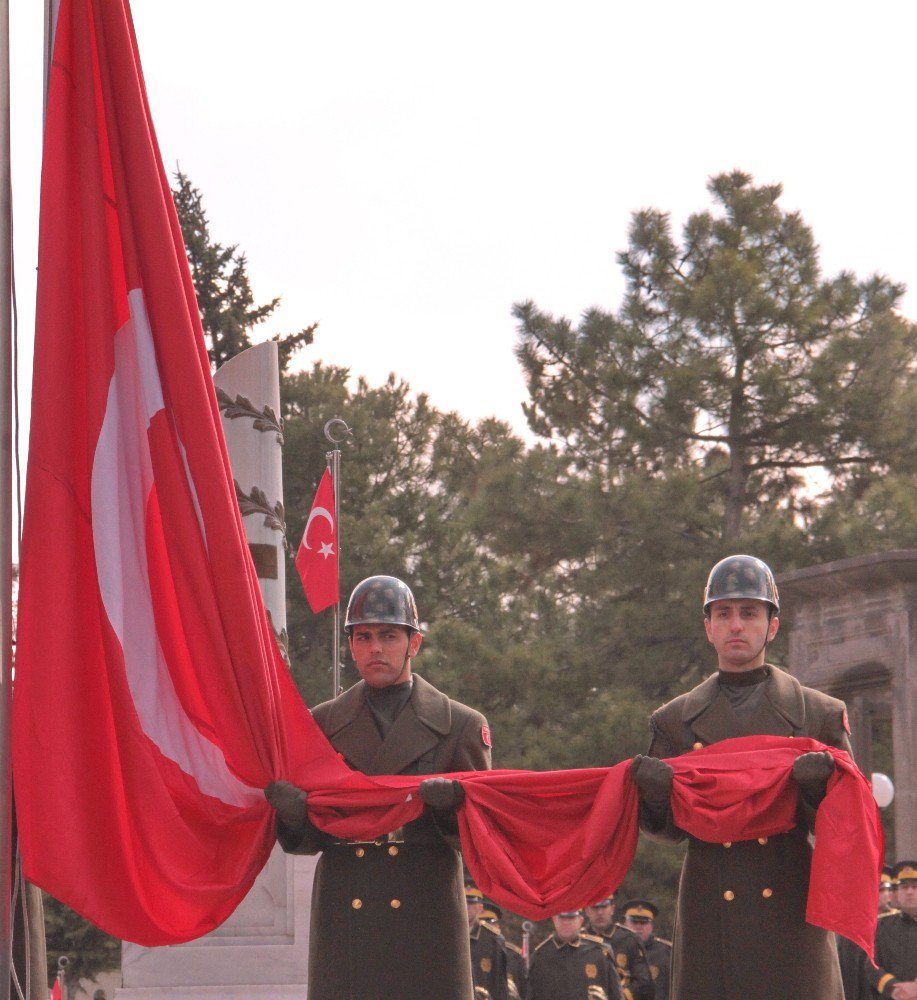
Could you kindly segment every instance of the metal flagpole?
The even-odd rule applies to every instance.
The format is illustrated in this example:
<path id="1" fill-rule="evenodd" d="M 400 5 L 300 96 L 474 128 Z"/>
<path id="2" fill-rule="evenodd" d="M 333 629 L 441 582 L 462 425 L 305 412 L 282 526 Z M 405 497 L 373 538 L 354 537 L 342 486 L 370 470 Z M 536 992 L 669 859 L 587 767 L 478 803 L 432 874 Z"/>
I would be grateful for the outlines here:
<path id="1" fill-rule="evenodd" d="M 326 461 L 331 473 L 335 508 L 334 513 L 338 566 L 340 573 L 341 534 L 340 521 L 340 488 L 341 452 L 339 446 L 326 453 Z M 340 618 L 340 590 L 333 608 L 332 678 L 333 682 L 332 699 L 341 692 L 340 673 L 341 659 L 340 650 L 341 623 Z M 338 445 L 352 435 L 352 431 L 343 419 L 333 418 L 324 424 L 324 435 L 331 444 Z"/>
<path id="2" fill-rule="evenodd" d="M 9 0 L 0 0 L 0 606 L 0 660 L 0 806 L 0 907 L 0 1000 L 6 1000 L 10 995 L 12 958 L 12 806 L 10 732 L 12 681 L 12 547 L 13 513 L 12 477 L 13 426 L 12 416 L 12 227 L 10 151 Z"/>

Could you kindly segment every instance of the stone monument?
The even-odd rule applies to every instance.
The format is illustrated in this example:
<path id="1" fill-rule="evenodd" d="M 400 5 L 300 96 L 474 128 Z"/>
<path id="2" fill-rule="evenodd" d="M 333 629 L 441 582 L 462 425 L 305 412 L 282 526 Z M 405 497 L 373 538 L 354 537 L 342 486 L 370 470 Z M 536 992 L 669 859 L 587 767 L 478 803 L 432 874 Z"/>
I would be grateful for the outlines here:
<path id="1" fill-rule="evenodd" d="M 843 699 L 847 703 L 854 755 L 861 770 L 868 776 L 876 769 L 874 747 L 880 729 L 890 727 L 895 791 L 895 841 L 897 857 L 917 857 L 917 549 L 896 550 L 822 564 L 776 576 L 781 597 L 781 621 L 789 636 L 789 666 L 796 677 L 805 684 Z"/>

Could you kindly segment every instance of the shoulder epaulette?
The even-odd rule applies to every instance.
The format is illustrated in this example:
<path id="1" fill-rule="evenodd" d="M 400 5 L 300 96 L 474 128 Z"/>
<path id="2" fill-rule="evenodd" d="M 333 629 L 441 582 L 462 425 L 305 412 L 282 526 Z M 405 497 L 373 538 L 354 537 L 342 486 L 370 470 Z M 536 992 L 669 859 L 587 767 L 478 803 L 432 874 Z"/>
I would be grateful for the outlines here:
<path id="1" fill-rule="evenodd" d="M 666 939 L 659 937 L 654 937 L 654 941 L 661 943 L 669 947 L 673 947 L 672 942 Z"/>
<path id="2" fill-rule="evenodd" d="M 878 914 L 878 918 L 879 920 L 899 914 L 901 911 L 898 909 L 892 909 Z"/>
<path id="3" fill-rule="evenodd" d="M 598 944 L 604 948 L 608 943 L 604 938 L 590 933 L 581 933 L 580 938 L 587 941 Z"/>
<path id="4" fill-rule="evenodd" d="M 554 940 L 554 936 L 552 935 L 542 941 L 536 946 L 535 951 L 539 950 L 543 947 L 550 942 Z"/>
<path id="5" fill-rule="evenodd" d="M 480 921 L 479 926 L 499 938 L 503 938 L 502 932 L 492 925 L 484 921 Z"/>
<path id="6" fill-rule="evenodd" d="M 523 955 L 522 948 L 514 943 L 505 939 L 504 940 L 504 946 L 508 949 L 521 956 Z"/>

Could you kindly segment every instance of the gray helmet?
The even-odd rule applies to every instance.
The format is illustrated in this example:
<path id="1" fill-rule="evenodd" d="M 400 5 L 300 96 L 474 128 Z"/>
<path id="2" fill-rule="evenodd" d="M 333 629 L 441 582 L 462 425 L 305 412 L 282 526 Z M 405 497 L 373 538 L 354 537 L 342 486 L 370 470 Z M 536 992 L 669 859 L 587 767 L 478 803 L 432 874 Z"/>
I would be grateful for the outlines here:
<path id="1" fill-rule="evenodd" d="M 710 606 L 714 601 L 732 599 L 751 599 L 763 601 L 770 606 L 770 616 L 779 615 L 779 596 L 772 571 L 761 559 L 747 555 L 733 555 L 722 560 L 715 565 L 710 572 L 704 592 L 703 611 L 705 616 L 709 616 Z"/>
<path id="2" fill-rule="evenodd" d="M 344 631 L 349 637 L 354 626 L 362 624 L 393 624 L 403 626 L 414 632 L 421 632 L 414 596 L 409 587 L 402 581 L 394 577 L 377 575 L 365 579 L 355 587 L 350 597 L 345 614 Z"/>

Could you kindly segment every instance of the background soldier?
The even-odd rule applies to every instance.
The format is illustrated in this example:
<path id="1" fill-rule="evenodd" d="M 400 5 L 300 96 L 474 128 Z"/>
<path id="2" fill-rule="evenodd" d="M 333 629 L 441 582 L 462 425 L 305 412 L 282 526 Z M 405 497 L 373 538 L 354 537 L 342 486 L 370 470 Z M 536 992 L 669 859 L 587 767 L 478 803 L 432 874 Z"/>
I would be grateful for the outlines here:
<path id="1" fill-rule="evenodd" d="M 869 968 L 866 973 L 873 988 L 880 996 L 887 996 L 897 1000 L 917 1000 L 917 860 L 901 861 L 895 866 L 894 875 L 898 884 L 897 896 L 899 911 L 884 913 L 880 918 L 877 930 L 875 956 L 877 969 Z"/>
<path id="2" fill-rule="evenodd" d="M 467 911 L 473 981 L 475 986 L 484 988 L 491 1000 L 508 1000 L 508 990 L 506 960 L 503 936 L 494 924 L 480 920 L 484 910 L 483 892 L 471 881 L 466 879 L 465 888 L 465 898 Z"/>
<path id="3" fill-rule="evenodd" d="M 888 912 L 897 909 L 897 887 L 894 875 L 894 866 L 887 865 L 883 867 L 880 879 L 879 894 L 879 912 Z"/>
<path id="4" fill-rule="evenodd" d="M 560 913 L 552 917 L 555 932 L 535 949 L 528 975 L 526 1000 L 603 1000 L 623 1000 L 623 995 L 612 957 L 601 938 L 582 933 L 583 913 L 578 910 Z"/>
<path id="5" fill-rule="evenodd" d="M 804 920 L 812 853 L 807 837 L 834 766 L 830 753 L 800 754 L 792 770 L 801 793 L 798 825 L 787 833 L 746 842 L 716 844 L 690 839 L 680 882 L 673 949 L 672 1000 L 774 1000 L 779 997 L 805 997 L 809 1000 L 835 1000 L 843 994 L 834 936 Z M 673 824 L 670 806 L 672 767 L 663 760 L 725 739 L 753 735 L 806 736 L 850 752 L 844 703 L 800 684 L 793 676 L 765 663 L 765 649 L 779 628 L 779 600 L 772 572 L 760 559 L 740 554 L 720 561 L 710 572 L 703 602 L 705 630 L 717 654 L 719 672 L 652 713 L 650 757 L 636 756 L 631 771 L 641 795 L 641 828 L 660 841 L 679 842 L 686 835 Z"/>
<path id="6" fill-rule="evenodd" d="M 395 996 L 408 1000 L 467 1000 L 473 991 L 455 809 L 464 798 L 459 783 L 443 777 L 420 782 L 420 795 L 428 807 L 420 818 L 385 838 L 369 843 L 340 842 L 319 830 L 307 819 L 306 794 L 286 781 L 273 783 L 264 793 L 278 813 L 278 839 L 286 852 L 321 854 L 313 887 L 308 991 L 310 1000 L 387 1000 Z M 375 575 L 358 584 L 349 601 L 344 622 L 350 650 L 362 680 L 336 698 L 313 709 L 317 724 L 350 766 L 367 774 L 431 774 L 490 769 L 490 734 L 483 715 L 447 697 L 412 672 L 412 660 L 419 651 L 422 639 L 415 602 L 409 588 L 396 578 Z"/>
<path id="7" fill-rule="evenodd" d="M 507 939 L 504 935 L 501 939 L 503 943 L 506 959 L 507 979 L 507 987 L 510 1000 L 519 1000 L 524 997 L 527 972 L 525 960 L 522 948 Z M 484 899 L 484 908 L 479 919 L 484 923 L 491 924 L 502 936 L 502 909 L 491 901 Z"/>
<path id="8" fill-rule="evenodd" d="M 668 1000 L 670 993 L 670 979 L 672 943 L 654 935 L 654 922 L 659 910 L 652 902 L 641 899 L 634 899 L 626 902 L 623 906 L 623 918 L 625 926 L 636 934 L 643 945 L 654 986 L 654 1000 Z"/>
<path id="9" fill-rule="evenodd" d="M 650 969 L 642 943 L 633 931 L 614 922 L 615 905 L 613 894 L 585 908 L 591 932 L 601 938 L 609 948 L 615 961 L 625 1000 L 654 1000 L 654 988 Z"/>

